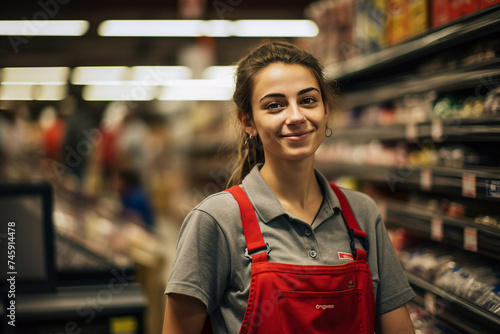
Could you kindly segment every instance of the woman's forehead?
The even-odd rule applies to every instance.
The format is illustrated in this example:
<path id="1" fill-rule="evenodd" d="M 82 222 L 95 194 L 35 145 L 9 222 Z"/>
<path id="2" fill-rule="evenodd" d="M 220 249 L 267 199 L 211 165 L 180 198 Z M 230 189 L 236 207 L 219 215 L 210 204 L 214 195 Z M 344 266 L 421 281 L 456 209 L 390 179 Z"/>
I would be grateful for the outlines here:
<path id="1" fill-rule="evenodd" d="M 290 93 L 294 92 L 297 93 L 305 88 L 312 87 L 319 89 L 319 85 L 316 78 L 307 67 L 299 64 L 292 64 L 274 63 L 260 70 L 254 78 L 254 93 L 256 94 L 267 93 L 268 90 L 280 90 L 275 92 L 276 93 L 287 91 Z"/>

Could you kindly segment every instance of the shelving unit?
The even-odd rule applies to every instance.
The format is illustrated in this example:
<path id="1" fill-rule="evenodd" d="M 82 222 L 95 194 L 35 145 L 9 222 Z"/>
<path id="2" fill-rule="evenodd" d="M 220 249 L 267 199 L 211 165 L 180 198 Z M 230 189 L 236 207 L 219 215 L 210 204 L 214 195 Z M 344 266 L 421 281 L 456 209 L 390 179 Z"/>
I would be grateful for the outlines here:
<path id="1" fill-rule="evenodd" d="M 316 166 L 327 175 L 335 176 L 338 175 L 348 175 L 356 178 L 362 180 L 380 184 L 392 191 L 397 189 L 419 190 L 447 195 L 461 196 L 465 198 L 473 198 L 481 200 L 485 200 L 500 201 L 500 196 L 497 185 L 500 180 L 500 169 L 480 167 L 474 168 L 470 167 L 461 169 L 435 166 L 431 166 L 423 168 L 417 168 L 405 166 L 401 167 L 369 166 L 365 166 L 353 164 L 338 164 L 334 163 L 320 162 Z M 464 189 L 464 185 L 470 191 L 476 192 L 474 196 L 468 196 Z M 427 181 L 425 187 L 423 183 L 424 174 Z M 475 183 L 469 180 L 471 176 L 474 176 Z M 474 188 L 469 188 L 468 182 Z M 495 190 L 491 190 L 493 185 Z"/>
<path id="2" fill-rule="evenodd" d="M 365 142 L 373 139 L 377 139 L 383 141 L 391 141 L 406 140 L 411 141 L 427 139 L 432 139 L 438 142 L 465 142 L 485 141 L 492 142 L 500 140 L 500 120 L 498 117 L 486 116 L 476 118 L 467 118 L 437 119 L 432 121 L 415 124 L 397 124 L 389 126 L 347 128 L 335 129 L 335 135 L 324 143 L 333 142 L 342 139 L 348 139 L 357 142 Z M 411 139 L 408 135 L 412 133 Z"/>
<path id="3" fill-rule="evenodd" d="M 408 272 L 405 273 L 411 285 L 419 295 L 414 302 L 427 309 L 433 309 L 435 315 L 440 319 L 448 323 L 452 323 L 456 328 L 464 332 L 477 334 L 490 333 L 496 333 L 500 328 L 500 319 L 492 313 L 482 309 L 462 298 L 456 296 L 427 282 L 419 277 Z"/>
<path id="4" fill-rule="evenodd" d="M 492 34 L 500 30 L 500 17 L 498 14 L 499 4 L 475 13 L 450 24 L 444 27 L 432 30 L 409 41 L 390 47 L 369 55 L 361 56 L 341 63 L 329 65 L 326 69 L 326 73 L 329 78 L 342 82 L 358 78 L 361 79 L 372 73 L 386 70 L 397 64 L 406 63 L 416 60 L 442 50 L 476 39 L 485 35 Z"/>
<path id="5" fill-rule="evenodd" d="M 391 201 L 386 203 L 385 221 L 388 226 L 402 227 L 414 234 L 440 242 L 458 248 L 469 250 L 474 246 L 476 253 L 495 259 L 500 260 L 500 245 L 497 241 L 500 240 L 500 229 L 495 227 L 488 226 L 475 223 L 472 219 L 464 218 L 455 218 L 433 212 L 421 207 L 411 207 L 401 202 Z M 465 243 L 467 233 L 471 233 L 471 231 L 476 233 L 476 238 L 469 243 Z"/>
<path id="6" fill-rule="evenodd" d="M 379 199 L 384 220 L 389 227 L 404 228 L 409 234 L 458 249 L 468 251 L 495 261 L 500 260 L 500 227 L 478 224 L 470 216 L 452 217 L 416 204 L 410 204 L 403 201 L 404 195 L 416 193 L 421 198 L 456 198 L 465 206 L 475 207 L 480 204 L 497 216 L 500 197 L 500 166 L 463 165 L 452 168 L 441 165 L 413 165 L 405 160 L 399 165 L 390 165 L 385 161 L 362 164 L 328 155 L 328 145 L 347 143 L 347 147 L 368 144 L 375 139 L 387 148 L 401 143 L 410 151 L 426 142 L 434 142 L 434 148 L 449 145 L 463 144 L 477 147 L 500 144 L 500 116 L 484 115 L 477 118 L 437 118 L 419 122 L 395 123 L 391 125 L 365 125 L 357 124 L 336 128 L 333 136 L 325 141 L 324 148 L 317 160 L 316 167 L 331 179 L 347 176 L 357 179 L 360 184 L 370 183 L 383 197 Z M 341 110 L 358 110 L 362 113 L 364 107 L 380 104 L 391 104 L 408 96 L 431 93 L 435 96 L 452 93 L 461 94 L 472 93 L 476 98 L 500 85 L 499 55 L 471 63 L 458 61 L 435 71 L 426 70 L 425 62 L 449 50 L 470 51 L 466 46 L 480 38 L 496 38 L 500 29 L 500 6 L 496 5 L 403 43 L 366 56 L 362 56 L 327 67 L 327 75 L 333 85 L 339 88 L 342 97 Z M 442 308 L 436 316 L 464 333 L 500 333 L 500 317 L 444 290 L 411 273 L 406 273 L 418 296 L 416 302 L 427 309 L 435 307 L 437 302 Z"/>

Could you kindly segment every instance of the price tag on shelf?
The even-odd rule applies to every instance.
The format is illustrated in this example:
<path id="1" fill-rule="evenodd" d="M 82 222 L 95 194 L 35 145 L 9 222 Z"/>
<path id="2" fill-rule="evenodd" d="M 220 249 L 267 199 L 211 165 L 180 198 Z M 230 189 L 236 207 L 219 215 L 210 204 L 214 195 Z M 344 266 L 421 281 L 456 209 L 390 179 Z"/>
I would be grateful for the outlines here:
<path id="1" fill-rule="evenodd" d="M 425 292 L 424 297 L 424 307 L 427 312 L 431 315 L 434 315 L 436 312 L 436 297 L 433 293 L 429 292 Z"/>
<path id="2" fill-rule="evenodd" d="M 443 120 L 441 119 L 436 119 L 432 121 L 431 128 L 431 136 L 433 140 L 438 142 L 442 141 L 444 132 L 443 127 Z"/>
<path id="3" fill-rule="evenodd" d="M 418 138 L 418 127 L 416 123 L 408 123 L 406 127 L 406 139 L 409 141 L 416 141 Z"/>
<path id="4" fill-rule="evenodd" d="M 475 198 L 476 196 L 476 177 L 474 174 L 468 173 L 464 173 L 462 176 L 462 195 L 465 197 L 470 197 Z"/>
<path id="5" fill-rule="evenodd" d="M 432 172 L 430 169 L 426 168 L 424 169 L 422 169 L 420 175 L 420 186 L 421 190 L 426 191 L 430 191 L 432 187 Z"/>
<path id="6" fill-rule="evenodd" d="M 442 241 L 443 239 L 443 220 L 439 218 L 432 218 L 431 223 L 431 239 L 437 241 Z"/>
<path id="7" fill-rule="evenodd" d="M 464 249 L 475 252 L 477 252 L 478 248 L 477 239 L 477 228 L 465 227 L 464 230 Z"/>

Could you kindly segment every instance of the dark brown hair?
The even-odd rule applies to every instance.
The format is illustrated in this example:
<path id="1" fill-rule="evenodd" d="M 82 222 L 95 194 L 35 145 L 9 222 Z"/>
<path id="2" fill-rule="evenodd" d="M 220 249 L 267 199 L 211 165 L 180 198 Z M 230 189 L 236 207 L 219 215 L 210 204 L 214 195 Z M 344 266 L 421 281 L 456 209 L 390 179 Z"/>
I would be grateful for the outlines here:
<path id="1" fill-rule="evenodd" d="M 236 105 L 237 113 L 243 113 L 253 120 L 253 115 L 251 103 L 255 77 L 259 71 L 273 63 L 296 64 L 305 66 L 315 77 L 320 87 L 323 103 L 329 106 L 333 103 L 334 93 L 332 88 L 328 83 L 323 73 L 323 68 L 317 58 L 310 53 L 290 43 L 282 41 L 268 42 L 258 47 L 238 62 L 236 73 L 236 87 L 233 95 L 233 99 Z M 249 139 L 247 133 L 242 129 L 239 134 L 239 140 L 237 156 L 235 160 L 235 167 L 232 175 L 228 182 L 228 186 L 239 184 L 255 165 L 264 162 L 264 153 L 260 137 Z"/>

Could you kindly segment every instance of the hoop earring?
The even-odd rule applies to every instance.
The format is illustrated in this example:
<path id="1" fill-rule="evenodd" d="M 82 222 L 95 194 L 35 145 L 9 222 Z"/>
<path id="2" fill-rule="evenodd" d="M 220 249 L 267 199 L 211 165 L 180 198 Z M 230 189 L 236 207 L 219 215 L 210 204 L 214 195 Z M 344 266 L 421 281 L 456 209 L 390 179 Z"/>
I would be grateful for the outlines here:
<path id="1" fill-rule="evenodd" d="M 333 132 L 333 130 L 332 129 L 327 126 L 329 125 L 325 125 L 325 136 L 328 138 L 332 136 Z"/>
<path id="2" fill-rule="evenodd" d="M 253 140 L 253 137 L 251 133 L 248 138 L 247 136 L 247 139 L 245 139 L 244 144 L 246 146 L 248 146 L 248 142 Z"/>

